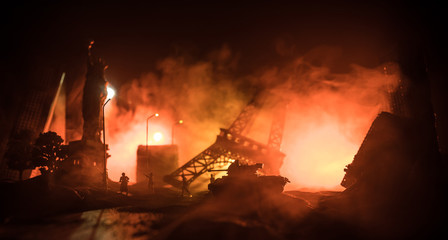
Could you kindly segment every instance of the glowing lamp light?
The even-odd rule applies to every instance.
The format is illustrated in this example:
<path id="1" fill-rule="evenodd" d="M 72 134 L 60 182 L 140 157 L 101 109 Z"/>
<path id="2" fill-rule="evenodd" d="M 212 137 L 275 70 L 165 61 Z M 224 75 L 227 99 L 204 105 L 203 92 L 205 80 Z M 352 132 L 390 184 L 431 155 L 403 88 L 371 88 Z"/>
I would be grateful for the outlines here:
<path id="1" fill-rule="evenodd" d="M 107 87 L 107 95 L 106 100 L 112 99 L 113 98 L 115 94 L 115 90 L 113 88 L 109 87 Z"/>
<path id="2" fill-rule="evenodd" d="M 157 113 L 155 113 L 154 116 L 157 117 L 160 115 Z"/>
<path id="3" fill-rule="evenodd" d="M 171 134 L 171 144 L 174 145 L 174 129 L 175 125 L 180 124 L 184 123 L 183 122 L 183 120 L 178 120 L 178 121 L 173 123 L 171 131 L 172 136 Z"/>
<path id="4" fill-rule="evenodd" d="M 163 138 L 163 137 L 162 133 L 158 132 L 157 132 L 153 135 L 153 140 L 154 138 L 155 142 L 160 142 Z"/>

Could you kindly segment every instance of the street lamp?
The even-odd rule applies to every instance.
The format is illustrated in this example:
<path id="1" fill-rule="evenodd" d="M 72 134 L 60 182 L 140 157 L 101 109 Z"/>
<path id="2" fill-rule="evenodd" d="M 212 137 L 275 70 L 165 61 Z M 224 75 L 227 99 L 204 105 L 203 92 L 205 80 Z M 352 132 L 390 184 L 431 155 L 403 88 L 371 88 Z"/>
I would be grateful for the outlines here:
<path id="1" fill-rule="evenodd" d="M 103 166 L 104 164 L 103 173 L 103 182 L 106 192 L 107 190 L 107 170 L 106 166 L 107 158 L 106 136 L 105 133 L 105 107 L 108 102 L 113 98 L 115 94 L 115 90 L 109 87 L 107 87 L 107 94 L 106 101 L 103 105 L 102 107 L 103 113 L 103 135 L 104 153 L 104 161 Z"/>
<path id="2" fill-rule="evenodd" d="M 148 158 L 148 123 L 149 119 L 153 118 L 154 117 L 158 117 L 159 115 L 160 114 L 156 113 L 152 115 L 147 118 L 146 123 L 146 155 Z M 148 160 L 147 158 L 147 162 L 148 164 Z"/>
<path id="3" fill-rule="evenodd" d="M 174 126 L 178 124 L 183 124 L 183 120 L 180 120 L 176 122 L 172 125 L 172 140 L 171 138 L 172 142 L 171 145 L 174 145 Z"/>

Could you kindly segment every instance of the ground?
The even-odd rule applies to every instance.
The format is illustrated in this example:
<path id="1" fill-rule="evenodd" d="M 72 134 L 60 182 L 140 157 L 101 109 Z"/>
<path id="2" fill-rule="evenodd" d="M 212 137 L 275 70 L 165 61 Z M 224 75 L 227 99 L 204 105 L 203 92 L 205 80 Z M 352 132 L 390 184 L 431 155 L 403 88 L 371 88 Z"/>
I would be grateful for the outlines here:
<path id="1" fill-rule="evenodd" d="M 192 198 L 180 196 L 180 190 L 172 188 L 158 188 L 154 194 L 149 194 L 139 189 L 130 187 L 130 196 L 125 196 L 114 190 L 110 190 L 106 193 L 99 191 L 90 190 L 89 196 L 85 194 L 80 208 L 66 208 L 62 210 L 45 212 L 41 210 L 40 214 L 21 214 L 4 217 L 3 222 L 0 226 L 0 239 L 7 239 L 175 239 L 287 239 L 295 225 L 305 218 L 310 211 L 318 206 L 319 199 L 326 196 L 338 195 L 338 192 L 312 192 L 289 191 L 274 197 L 270 196 L 255 199 L 250 197 L 245 199 L 231 199 L 223 197 L 219 198 L 213 196 L 207 191 L 195 193 Z"/>

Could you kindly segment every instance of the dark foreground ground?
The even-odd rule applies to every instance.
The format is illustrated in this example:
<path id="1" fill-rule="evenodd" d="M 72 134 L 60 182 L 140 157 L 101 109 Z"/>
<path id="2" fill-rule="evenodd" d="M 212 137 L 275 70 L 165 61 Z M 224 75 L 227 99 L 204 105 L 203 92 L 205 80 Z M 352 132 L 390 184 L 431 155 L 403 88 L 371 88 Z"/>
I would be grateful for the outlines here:
<path id="1" fill-rule="evenodd" d="M 414 214 L 408 212 L 397 220 L 389 220 L 398 214 L 378 210 L 380 217 L 374 218 L 361 213 L 366 209 L 380 209 L 376 205 L 359 208 L 359 204 L 352 201 L 340 192 L 317 192 L 287 191 L 280 194 L 256 193 L 246 194 L 246 189 L 242 192 L 233 191 L 227 195 L 213 196 L 207 191 L 193 193 L 193 197 L 180 197 L 180 190 L 171 188 L 156 188 L 155 194 L 149 194 L 143 186 L 131 186 L 129 197 L 119 193 L 117 184 L 111 184 L 108 193 L 101 189 L 92 187 L 76 188 L 56 185 L 45 191 L 29 183 L 26 188 L 22 186 L 6 187 L 2 185 L 0 239 L 146 239 L 168 240 L 175 239 L 242 239 L 246 240 L 283 239 L 409 239 L 432 239 L 430 234 L 437 235 L 429 218 L 405 223 L 407 218 L 412 218 Z M 437 221 L 440 225 L 439 229 L 443 229 L 443 223 Z"/>
<path id="2" fill-rule="evenodd" d="M 131 187 L 129 196 L 121 195 L 117 190 L 117 186 L 112 186 L 110 191 L 106 193 L 99 188 L 77 189 L 62 187 L 54 187 L 51 193 L 46 193 L 24 196 L 20 199 L 5 202 L 2 209 L 2 221 L 0 227 L 0 239 L 290 239 L 311 234 L 315 229 L 303 225 L 303 220 L 308 217 L 318 205 L 319 199 L 339 194 L 335 192 L 312 192 L 290 191 L 274 196 L 268 195 L 232 197 L 214 197 L 207 191 L 195 193 L 192 197 L 180 197 L 180 190 L 169 188 L 158 188 L 154 194 L 149 194 L 137 186 Z"/>

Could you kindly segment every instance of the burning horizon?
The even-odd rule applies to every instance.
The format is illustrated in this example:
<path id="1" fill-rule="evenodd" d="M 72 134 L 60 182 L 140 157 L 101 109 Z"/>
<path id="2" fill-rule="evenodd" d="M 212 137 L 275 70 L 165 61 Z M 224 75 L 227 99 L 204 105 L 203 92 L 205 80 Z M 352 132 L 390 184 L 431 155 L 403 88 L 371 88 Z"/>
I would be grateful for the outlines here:
<path id="1" fill-rule="evenodd" d="M 199 61 L 192 61 L 182 57 L 168 57 L 160 61 L 157 66 L 157 71 L 147 73 L 141 77 L 121 86 L 117 94 L 117 100 L 113 100 L 106 111 L 106 131 L 111 157 L 108 161 L 109 177 L 116 182 L 122 172 L 126 172 L 133 184 L 136 179 L 136 154 L 138 145 L 146 145 L 146 126 L 148 117 L 156 112 L 161 115 L 148 121 L 148 145 L 171 144 L 173 135 L 175 144 L 179 145 L 179 167 L 188 161 L 213 143 L 220 128 L 228 128 L 253 95 L 257 87 L 270 89 L 273 94 L 281 96 L 289 101 L 281 150 L 286 156 L 280 171 L 282 175 L 290 179 L 292 183 L 286 185 L 287 190 L 301 188 L 339 190 L 344 167 L 351 162 L 372 122 L 378 113 L 383 110 L 388 110 L 388 91 L 394 88 L 397 81 L 395 76 L 384 76 L 383 64 L 376 69 L 369 69 L 353 64 L 349 73 L 332 73 L 326 62 L 316 63 L 313 58 L 317 51 L 312 51 L 285 65 L 266 67 L 251 76 L 236 77 L 232 73 L 238 64 L 238 56 L 225 45 L 223 48 L 210 54 L 207 60 Z M 247 136 L 261 143 L 267 143 L 272 115 L 265 109 L 261 109 Z M 158 132 L 164 137 L 156 143 L 152 136 Z M 181 125 L 174 124 L 181 119 L 185 122 Z M 333 56 L 325 56 L 327 60 Z M 322 49 L 318 53 L 322 56 Z"/>

